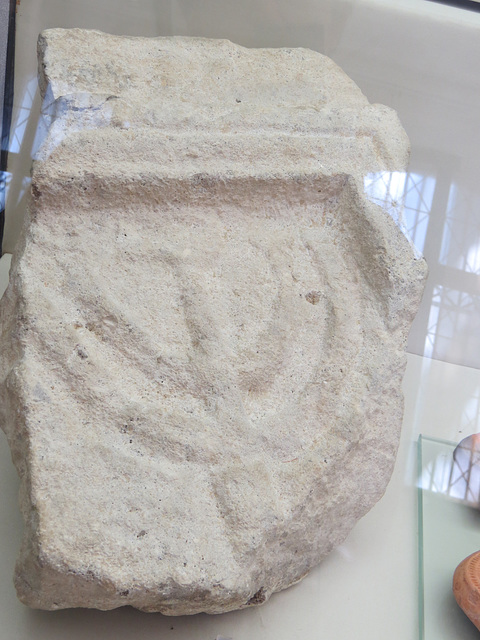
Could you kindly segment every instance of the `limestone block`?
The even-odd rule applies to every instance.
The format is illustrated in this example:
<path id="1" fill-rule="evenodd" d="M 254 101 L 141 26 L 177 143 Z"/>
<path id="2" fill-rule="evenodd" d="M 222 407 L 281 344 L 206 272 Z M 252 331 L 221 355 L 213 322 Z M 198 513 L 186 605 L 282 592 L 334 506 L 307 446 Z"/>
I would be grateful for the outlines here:
<path id="1" fill-rule="evenodd" d="M 109 609 L 125 605 L 168 614 L 216 613 L 257 605 L 305 576 L 350 530 L 383 494 L 393 468 L 402 420 L 401 382 L 404 370 L 406 337 L 421 296 L 426 269 L 392 219 L 364 196 L 363 177 L 372 172 L 405 169 L 409 142 L 393 110 L 369 103 L 355 84 L 328 57 L 303 49 L 246 49 L 220 39 L 119 37 L 92 31 L 54 29 L 39 38 L 40 85 L 55 107 L 53 125 L 34 165 L 31 208 L 12 265 L 10 284 L 0 306 L 0 416 L 20 478 L 25 531 L 14 579 L 20 600 L 37 608 L 91 607 Z"/>

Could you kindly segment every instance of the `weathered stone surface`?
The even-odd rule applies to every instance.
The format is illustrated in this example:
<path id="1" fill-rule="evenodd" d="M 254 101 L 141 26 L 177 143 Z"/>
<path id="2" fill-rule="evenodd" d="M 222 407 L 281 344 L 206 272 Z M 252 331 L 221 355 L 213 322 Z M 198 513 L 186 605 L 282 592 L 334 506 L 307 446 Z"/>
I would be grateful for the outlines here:
<path id="1" fill-rule="evenodd" d="M 406 336 L 423 288 L 425 268 L 391 219 L 362 194 L 366 173 L 405 168 L 409 144 L 393 110 L 370 103 L 331 60 L 308 50 L 248 50 L 225 41 L 181 38 L 124 38 L 79 30 L 50 30 L 40 37 L 41 87 L 56 100 L 56 117 L 34 168 L 31 210 L 12 267 L 11 282 L 1 305 L 0 385 L 1 418 L 20 477 L 25 534 L 15 576 L 19 598 L 30 606 L 51 609 L 81 606 L 106 609 L 127 605 L 168 614 L 215 613 L 260 604 L 274 592 L 297 582 L 339 542 L 383 494 L 394 464 L 402 416 L 401 384 Z"/>

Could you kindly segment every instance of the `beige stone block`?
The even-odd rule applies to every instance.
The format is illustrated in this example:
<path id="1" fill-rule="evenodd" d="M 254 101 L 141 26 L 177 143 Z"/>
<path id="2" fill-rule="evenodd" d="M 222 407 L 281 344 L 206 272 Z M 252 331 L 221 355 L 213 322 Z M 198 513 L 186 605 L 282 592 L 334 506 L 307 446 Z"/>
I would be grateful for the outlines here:
<path id="1" fill-rule="evenodd" d="M 393 110 L 369 103 L 355 84 L 327 57 L 302 49 L 246 49 L 226 41 L 186 38 L 128 38 L 87 31 L 54 29 L 39 38 L 40 82 L 44 94 L 55 101 L 55 119 L 34 166 L 31 209 L 12 263 L 11 281 L 0 308 L 0 417 L 20 476 L 25 532 L 15 577 L 19 599 L 37 608 L 93 607 L 105 610 L 125 605 L 168 614 L 216 613 L 262 604 L 271 594 L 299 581 L 336 545 L 383 494 L 393 468 L 402 420 L 403 402 L 400 387 L 405 365 L 404 344 L 422 292 L 426 269 L 392 219 L 364 196 L 363 180 L 371 172 L 406 169 L 409 142 Z"/>

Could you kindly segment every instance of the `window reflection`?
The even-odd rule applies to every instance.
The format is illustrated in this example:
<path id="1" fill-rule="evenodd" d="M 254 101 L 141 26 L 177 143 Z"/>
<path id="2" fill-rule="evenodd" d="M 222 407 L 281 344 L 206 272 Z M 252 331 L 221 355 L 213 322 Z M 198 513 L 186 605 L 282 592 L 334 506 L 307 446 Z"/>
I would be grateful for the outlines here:
<path id="1" fill-rule="evenodd" d="M 480 506 L 480 434 L 474 434 L 461 441 L 454 450 L 452 455 L 449 451 L 445 451 L 438 455 L 423 468 L 419 483 L 420 488 L 435 493 L 440 493 L 452 499 L 463 502 L 470 506 L 477 508 Z"/>
<path id="2" fill-rule="evenodd" d="M 410 352 L 458 364 L 480 367 L 480 197 L 476 186 L 451 178 L 452 163 L 446 161 L 442 167 L 442 158 L 437 158 L 436 171 L 382 172 L 368 175 L 365 181 L 365 191 L 370 199 L 385 208 L 405 234 L 419 254 L 425 254 L 429 268 L 429 278 L 426 286 L 424 298 L 410 336 L 408 348 Z"/>
<path id="3" fill-rule="evenodd" d="M 440 261 L 443 264 L 469 273 L 480 274 L 480 219 L 479 215 L 480 207 L 480 196 L 464 188 L 460 190 L 458 184 L 453 183 L 450 188 L 443 234 Z"/>
<path id="4" fill-rule="evenodd" d="M 20 153 L 27 128 L 32 106 L 37 89 L 37 77 L 33 77 L 27 82 L 25 90 L 19 102 L 14 101 L 13 115 L 10 136 L 9 153 L 14 154 Z"/>
<path id="5" fill-rule="evenodd" d="M 367 175 L 364 182 L 365 192 L 372 201 L 382 206 L 395 221 L 415 248 L 418 254 L 423 254 L 427 230 L 435 188 L 435 179 L 431 176 L 424 176 L 418 173 L 392 172 L 384 171 Z"/>
<path id="6" fill-rule="evenodd" d="M 449 494 L 476 507 L 479 506 L 480 492 L 480 435 L 474 434 L 462 440 L 456 448 L 453 455 L 452 471 L 450 476 L 449 485 Z"/>
<path id="7" fill-rule="evenodd" d="M 51 97 L 47 98 L 41 108 L 39 96 L 37 78 L 35 74 L 27 81 L 23 92 L 18 91 L 14 101 L 8 153 L 8 165 L 9 173 L 1 176 L 0 185 L 0 195 L 7 211 L 3 246 L 3 250 L 8 253 L 12 252 L 20 232 L 29 194 L 31 168 L 32 160 L 36 155 L 44 139 L 52 120 L 53 102 Z"/>
<path id="8" fill-rule="evenodd" d="M 453 464 L 453 460 L 448 453 L 442 453 L 424 467 L 419 482 L 419 487 L 424 490 L 428 490 L 435 493 L 449 494 L 449 483 L 452 472 Z"/>
<path id="9" fill-rule="evenodd" d="M 5 207 L 6 198 L 6 194 L 12 178 L 12 173 L 5 171 L 0 171 L 0 208 L 3 210 Z"/>
<path id="10" fill-rule="evenodd" d="M 473 353 L 480 353 L 480 297 L 464 291 L 453 289 L 439 285 L 434 287 L 433 294 L 431 301 L 429 319 L 424 351 L 425 356 L 453 362 L 462 360 L 462 354 Z M 451 344 L 454 339 L 456 344 Z"/>
<path id="11" fill-rule="evenodd" d="M 53 122 L 55 115 L 55 101 L 50 86 L 49 86 L 43 100 L 38 118 L 38 122 L 35 131 L 35 136 L 33 140 L 31 151 L 31 157 L 35 158 Z"/>

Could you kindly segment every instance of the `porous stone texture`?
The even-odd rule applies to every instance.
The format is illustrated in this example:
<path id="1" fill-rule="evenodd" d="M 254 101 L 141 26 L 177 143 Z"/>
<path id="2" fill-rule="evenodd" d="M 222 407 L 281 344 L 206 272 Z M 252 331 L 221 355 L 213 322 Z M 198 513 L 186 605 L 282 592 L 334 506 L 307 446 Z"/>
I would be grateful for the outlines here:
<path id="1" fill-rule="evenodd" d="M 52 29 L 39 38 L 41 90 L 54 105 L 54 121 L 34 167 L 31 210 L 12 264 L 11 281 L 1 305 L 0 383 L 1 418 L 20 477 L 25 532 L 14 579 L 21 601 L 37 608 L 93 607 L 105 610 L 125 605 L 168 614 L 216 613 L 262 604 L 271 594 L 300 580 L 336 545 L 383 494 L 393 468 L 402 419 L 401 385 L 406 337 L 421 296 L 426 268 L 389 216 L 364 196 L 363 177 L 373 172 L 405 169 L 409 142 L 393 110 L 369 103 L 353 82 L 329 58 L 304 49 L 246 49 L 220 39 L 119 37 L 91 31 Z"/>

